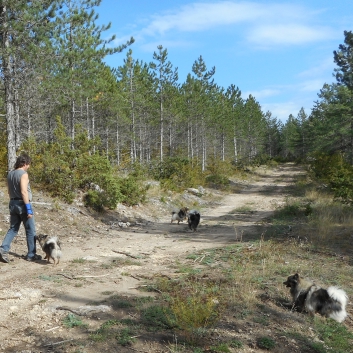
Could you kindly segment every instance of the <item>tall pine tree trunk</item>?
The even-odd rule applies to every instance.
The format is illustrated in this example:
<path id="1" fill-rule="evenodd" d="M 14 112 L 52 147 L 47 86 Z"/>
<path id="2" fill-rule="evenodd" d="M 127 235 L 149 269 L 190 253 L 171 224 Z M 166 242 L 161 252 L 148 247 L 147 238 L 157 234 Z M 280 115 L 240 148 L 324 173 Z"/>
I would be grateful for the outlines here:
<path id="1" fill-rule="evenodd" d="M 163 107 L 163 102 L 161 97 L 160 106 L 160 159 L 161 163 L 163 160 L 163 144 L 164 126 Z"/>
<path id="2" fill-rule="evenodd" d="M 2 23 L 3 31 L 1 34 L 2 38 L 2 44 L 3 52 L 2 63 L 3 77 L 5 92 L 6 119 L 7 135 L 7 164 L 8 171 L 12 170 L 14 166 L 16 159 L 16 132 L 15 121 L 14 90 L 13 83 L 14 79 L 11 64 L 12 57 L 9 53 L 10 45 L 9 35 L 7 31 L 8 29 L 8 25 L 6 17 L 7 7 L 6 6 L 2 6 L 0 15 Z"/>

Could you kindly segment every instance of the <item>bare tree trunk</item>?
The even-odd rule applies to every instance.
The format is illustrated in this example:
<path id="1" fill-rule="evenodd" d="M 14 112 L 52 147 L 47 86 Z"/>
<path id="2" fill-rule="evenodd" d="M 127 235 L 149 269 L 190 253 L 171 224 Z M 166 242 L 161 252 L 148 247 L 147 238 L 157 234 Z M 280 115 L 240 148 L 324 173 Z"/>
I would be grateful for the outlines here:
<path id="1" fill-rule="evenodd" d="M 14 96 L 13 77 L 13 73 L 11 67 L 11 62 L 12 58 L 8 53 L 10 45 L 9 39 L 9 35 L 7 31 L 8 25 L 6 17 L 6 13 L 7 9 L 5 4 L 2 6 L 0 15 L 2 20 L 3 26 L 3 32 L 1 33 L 2 39 L 2 46 L 4 54 L 2 60 L 2 67 L 4 76 L 3 78 L 4 82 L 5 94 L 6 118 L 7 140 L 7 167 L 8 171 L 12 170 L 14 166 L 16 159 L 16 138 L 15 117 Z"/>
<path id="2" fill-rule="evenodd" d="M 16 151 L 18 151 L 20 147 L 21 143 L 20 128 L 20 116 L 19 107 L 18 90 L 16 89 L 14 89 L 14 103 L 15 121 L 15 132 L 16 130 L 15 137 L 15 141 L 16 139 L 15 145 Z"/>
<path id="3" fill-rule="evenodd" d="M 233 136 L 234 152 L 234 160 L 236 164 L 238 161 L 237 143 L 237 139 L 235 135 Z"/>
<path id="4" fill-rule="evenodd" d="M 164 126 L 163 107 L 163 105 L 162 99 L 161 97 L 160 108 L 160 161 L 163 161 L 163 144 Z"/>
<path id="5" fill-rule="evenodd" d="M 90 138 L 90 129 L 89 112 L 89 105 L 88 96 L 86 99 L 86 122 L 87 134 L 89 140 Z"/>
<path id="6" fill-rule="evenodd" d="M 27 105 L 27 120 L 28 124 L 27 127 L 28 125 L 27 130 L 28 136 L 30 136 L 31 132 L 31 119 L 30 108 L 30 104 L 28 100 Z"/>
<path id="7" fill-rule="evenodd" d="M 93 107 L 92 105 L 92 138 L 95 138 L 95 117 Z M 94 144 L 93 148 L 93 152 L 94 154 L 96 150 L 96 146 Z"/>
<path id="8" fill-rule="evenodd" d="M 72 106 L 70 118 L 70 127 L 71 137 L 73 141 L 75 137 L 75 102 L 76 101 L 72 100 Z"/>
<path id="9" fill-rule="evenodd" d="M 107 124 L 106 129 L 106 157 L 109 158 L 109 129 Z"/>
<path id="10" fill-rule="evenodd" d="M 118 118 L 117 116 L 116 131 L 116 153 L 117 165 L 120 165 L 120 151 L 119 142 L 120 144 L 119 137 L 119 129 Z"/>
<path id="11" fill-rule="evenodd" d="M 221 137 L 222 141 L 222 145 L 221 149 L 222 147 L 222 153 L 221 151 L 222 155 L 222 161 L 225 161 L 225 135 L 223 131 L 222 133 L 222 139 Z"/>

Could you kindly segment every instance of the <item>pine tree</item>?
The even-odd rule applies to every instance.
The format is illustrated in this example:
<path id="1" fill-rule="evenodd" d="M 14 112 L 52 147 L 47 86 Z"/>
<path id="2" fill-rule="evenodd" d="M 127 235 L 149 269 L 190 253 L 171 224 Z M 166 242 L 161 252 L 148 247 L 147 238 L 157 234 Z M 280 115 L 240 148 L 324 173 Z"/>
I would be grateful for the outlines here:
<path id="1" fill-rule="evenodd" d="M 343 85 L 348 88 L 351 97 L 349 102 L 350 114 L 349 130 L 350 140 L 349 142 L 350 146 L 350 162 L 353 166 L 353 31 L 344 31 L 344 37 L 345 35 L 344 44 L 339 44 L 339 50 L 334 52 L 334 60 L 338 67 L 334 70 L 337 81 L 339 85 Z"/>
<path id="2" fill-rule="evenodd" d="M 164 131 L 166 114 L 165 110 L 166 106 L 170 105 L 173 89 L 177 85 L 178 77 L 178 68 L 173 69 L 172 63 L 168 60 L 168 53 L 167 49 L 163 49 L 162 45 L 157 46 L 158 52 L 154 52 L 153 56 L 154 62 L 152 62 L 150 66 L 155 73 L 155 77 L 157 88 L 157 93 L 160 107 L 159 111 L 160 125 L 160 161 L 163 161 L 163 157 L 164 137 L 165 132 Z"/>
<path id="3" fill-rule="evenodd" d="M 56 89 L 63 92 L 62 100 L 65 105 L 69 104 L 69 124 L 71 137 L 73 140 L 75 133 L 75 125 L 77 121 L 76 115 L 80 115 L 79 102 L 89 97 L 97 96 L 95 78 L 100 75 L 102 67 L 102 60 L 108 55 L 120 52 L 133 43 L 134 39 L 132 38 L 123 45 L 116 47 L 107 47 L 115 39 L 115 35 L 108 39 L 101 39 L 102 33 L 110 28 L 110 24 L 99 26 L 95 25 L 98 17 L 93 8 L 100 5 L 101 0 L 64 0 L 60 16 L 56 17 L 53 45 L 55 52 L 55 59 L 52 63 L 52 70 L 51 75 L 54 79 Z"/>
<path id="4" fill-rule="evenodd" d="M 24 85 L 23 75 L 28 73 L 40 55 L 46 48 L 51 29 L 51 19 L 54 15 L 57 6 L 60 1 L 51 1 L 35 0 L 31 1 L 13 0 L 2 0 L 0 7 L 0 18 L 1 60 L 1 70 L 5 91 L 7 138 L 8 170 L 12 169 L 15 162 L 17 149 L 20 144 L 20 128 L 19 91 L 20 85 Z"/>

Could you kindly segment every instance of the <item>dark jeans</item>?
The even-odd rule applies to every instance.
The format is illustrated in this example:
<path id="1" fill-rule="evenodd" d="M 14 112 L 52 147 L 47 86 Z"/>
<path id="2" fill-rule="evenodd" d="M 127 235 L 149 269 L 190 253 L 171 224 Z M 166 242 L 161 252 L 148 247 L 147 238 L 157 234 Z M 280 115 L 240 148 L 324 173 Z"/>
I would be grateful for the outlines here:
<path id="1" fill-rule="evenodd" d="M 9 252 L 11 244 L 14 238 L 18 233 L 22 221 L 25 228 L 27 243 L 28 252 L 27 255 L 29 257 L 33 257 L 36 253 L 36 234 L 34 216 L 31 218 L 27 218 L 27 212 L 25 204 L 22 200 L 10 200 L 9 206 L 10 216 L 10 228 L 5 236 L 1 246 L 4 252 Z"/>

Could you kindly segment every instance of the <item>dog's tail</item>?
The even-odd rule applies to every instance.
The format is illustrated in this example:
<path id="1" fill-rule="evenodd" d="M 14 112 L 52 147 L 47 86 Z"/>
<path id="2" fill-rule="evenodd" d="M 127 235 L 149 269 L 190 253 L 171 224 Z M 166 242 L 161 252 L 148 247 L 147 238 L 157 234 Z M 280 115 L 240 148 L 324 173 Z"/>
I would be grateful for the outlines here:
<path id="1" fill-rule="evenodd" d="M 51 250 L 51 253 L 54 258 L 60 259 L 61 257 L 61 250 L 60 243 L 57 237 L 55 236 L 53 237 L 51 237 L 47 242 L 48 245 Z"/>
<path id="2" fill-rule="evenodd" d="M 339 322 L 343 322 L 347 315 L 345 308 L 347 304 L 348 300 L 348 297 L 345 291 L 335 286 L 332 286 L 326 289 L 330 297 L 335 301 L 340 304 L 340 310 L 334 310 L 329 316 L 333 319 Z"/>

